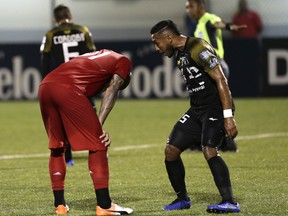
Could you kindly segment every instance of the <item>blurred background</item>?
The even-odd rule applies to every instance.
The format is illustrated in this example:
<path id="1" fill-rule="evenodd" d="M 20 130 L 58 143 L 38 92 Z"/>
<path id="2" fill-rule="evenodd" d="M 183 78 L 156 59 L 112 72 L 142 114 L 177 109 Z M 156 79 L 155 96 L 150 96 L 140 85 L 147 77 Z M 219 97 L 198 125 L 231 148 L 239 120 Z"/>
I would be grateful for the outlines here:
<path id="1" fill-rule="evenodd" d="M 154 47 L 150 40 L 150 28 L 159 21 L 165 19 L 172 19 L 184 34 L 188 34 L 190 27 L 186 25 L 185 6 L 186 0 L 52 0 L 10 0 L 1 2 L 0 14 L 0 100 L 33 100 L 37 99 L 38 86 L 41 81 L 40 50 L 41 41 L 46 32 L 54 26 L 52 10 L 59 4 L 64 4 L 70 8 L 73 16 L 73 22 L 79 24 L 87 26 L 92 32 L 94 42 L 98 50 L 104 48 L 111 49 L 123 53 L 131 58 L 133 62 L 133 79 L 131 85 L 120 94 L 122 98 L 167 98 L 186 97 L 186 93 L 180 76 L 173 60 L 164 57 L 154 52 Z M 248 0 L 250 8 L 258 13 L 263 22 L 263 29 L 257 38 L 237 38 L 227 31 L 223 33 L 224 38 L 225 58 L 230 68 L 230 76 L 229 81 L 231 90 L 234 97 L 271 97 L 288 96 L 288 17 L 287 13 L 288 1 L 284 0 Z M 225 21 L 230 22 L 237 10 L 239 0 L 207 0 L 207 11 L 217 14 Z"/>

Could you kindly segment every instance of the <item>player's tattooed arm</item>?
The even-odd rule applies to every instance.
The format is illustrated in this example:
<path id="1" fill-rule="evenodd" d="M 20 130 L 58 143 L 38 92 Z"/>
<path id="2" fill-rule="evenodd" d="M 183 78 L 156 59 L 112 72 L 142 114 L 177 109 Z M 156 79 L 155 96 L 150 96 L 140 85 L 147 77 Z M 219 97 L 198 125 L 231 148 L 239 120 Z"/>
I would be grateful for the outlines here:
<path id="1" fill-rule="evenodd" d="M 120 89 L 124 82 L 124 79 L 119 76 L 120 75 L 115 74 L 114 75 L 110 81 L 104 93 L 103 94 L 103 98 L 101 103 L 98 117 L 101 124 L 102 125 L 103 125 L 107 117 L 112 109 L 113 108 L 118 96 L 118 93 Z"/>

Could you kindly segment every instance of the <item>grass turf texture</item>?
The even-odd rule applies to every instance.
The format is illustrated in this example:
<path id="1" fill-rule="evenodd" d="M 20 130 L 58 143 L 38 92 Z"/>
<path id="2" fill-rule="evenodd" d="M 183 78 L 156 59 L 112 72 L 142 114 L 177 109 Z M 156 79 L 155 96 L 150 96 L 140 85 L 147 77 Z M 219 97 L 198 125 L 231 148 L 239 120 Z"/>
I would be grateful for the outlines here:
<path id="1" fill-rule="evenodd" d="M 110 178 L 110 191 L 112 199 L 121 205 L 133 208 L 135 216 L 166 215 L 208 215 L 205 211 L 207 205 L 219 202 L 220 198 L 207 164 L 200 152 L 184 152 L 182 156 L 186 170 L 186 182 L 188 191 L 193 203 L 191 209 L 180 211 L 164 212 L 161 208 L 175 199 L 175 195 L 169 183 L 164 164 L 163 148 L 167 137 L 176 120 L 188 109 L 188 100 L 119 100 L 105 124 L 105 128 L 110 134 L 112 142 L 109 152 Z M 288 168 L 287 164 L 288 146 L 288 119 L 287 115 L 288 99 L 281 98 L 275 99 L 266 99 L 235 99 L 237 108 L 236 116 L 239 132 L 237 143 L 240 151 L 236 153 L 220 153 L 229 166 L 235 196 L 241 207 L 241 212 L 236 215 L 288 215 Z M 0 215 L 54 215 L 53 198 L 51 190 L 48 169 L 48 158 L 47 139 L 42 122 L 37 101 L 27 102 L 2 102 L 0 108 L 0 141 Z M 95 196 L 87 165 L 87 153 L 74 153 L 75 167 L 67 167 L 66 184 L 66 200 L 71 210 L 69 215 L 95 215 Z M 265 138 L 254 138 L 245 136 L 264 134 L 270 133 L 275 137 Z M 29 154 L 26 158 L 19 158 L 3 159 L 3 155 L 18 155 L 22 156 Z M 139 149 L 122 148 L 131 146 Z"/>

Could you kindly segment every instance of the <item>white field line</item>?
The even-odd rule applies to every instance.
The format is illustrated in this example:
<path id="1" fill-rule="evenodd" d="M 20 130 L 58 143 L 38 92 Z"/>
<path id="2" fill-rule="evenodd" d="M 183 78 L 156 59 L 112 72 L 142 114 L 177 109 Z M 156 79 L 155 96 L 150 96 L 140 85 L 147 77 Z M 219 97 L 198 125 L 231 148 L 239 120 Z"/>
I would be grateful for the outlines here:
<path id="1" fill-rule="evenodd" d="M 259 139 L 277 137 L 286 137 L 288 136 L 288 132 L 281 132 L 277 133 L 269 133 L 254 135 L 240 136 L 235 139 L 237 140 L 246 140 Z M 159 144 L 142 144 L 144 145 L 126 146 L 122 147 L 118 147 L 110 148 L 109 152 L 110 151 L 123 151 L 130 150 L 145 149 L 159 146 Z M 27 158 L 47 157 L 49 156 L 49 153 L 44 153 L 40 154 L 29 154 L 5 155 L 0 155 L 0 160 L 7 159 Z M 80 151 L 76 152 L 73 152 L 73 154 L 79 154 L 84 152 L 86 151 Z"/>
<path id="2" fill-rule="evenodd" d="M 240 136 L 235 139 L 238 140 L 245 140 L 260 139 L 266 138 L 277 137 L 284 137 L 288 136 L 288 132 L 280 132 L 278 133 L 269 133 L 254 135 Z"/>

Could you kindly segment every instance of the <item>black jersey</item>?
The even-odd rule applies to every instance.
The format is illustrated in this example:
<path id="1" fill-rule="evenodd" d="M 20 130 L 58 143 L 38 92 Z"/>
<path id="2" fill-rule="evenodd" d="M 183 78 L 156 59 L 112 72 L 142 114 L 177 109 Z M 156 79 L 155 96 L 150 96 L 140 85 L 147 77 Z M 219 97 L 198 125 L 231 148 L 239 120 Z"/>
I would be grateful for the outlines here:
<path id="1" fill-rule="evenodd" d="M 92 36 L 88 28 L 84 26 L 71 23 L 63 23 L 47 32 L 43 39 L 42 44 L 40 50 L 43 55 L 48 54 L 53 57 L 57 66 L 69 60 L 82 54 L 97 50 L 93 42 Z M 50 70 L 55 68 L 50 66 Z M 46 68 L 43 69 L 46 70 Z"/>
<path id="2" fill-rule="evenodd" d="M 218 103 L 221 107 L 221 103 L 217 88 L 216 83 L 209 75 L 208 73 L 220 64 L 218 60 L 217 55 L 214 49 L 207 42 L 202 39 L 198 38 L 189 38 L 188 36 L 183 52 L 178 51 L 176 58 L 177 62 L 177 65 L 181 72 L 188 92 L 190 97 L 190 103 L 192 108 L 200 108 L 212 105 L 217 105 Z"/>

